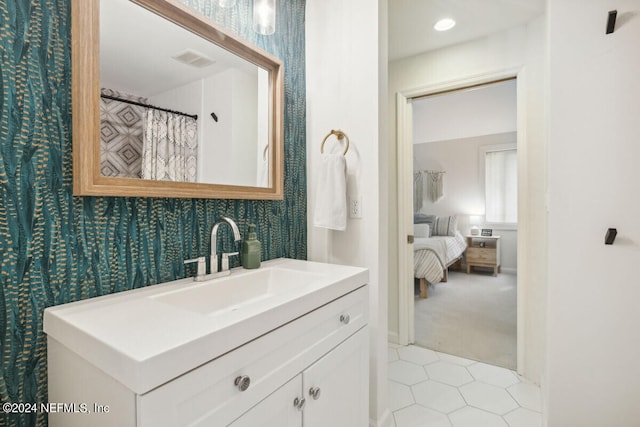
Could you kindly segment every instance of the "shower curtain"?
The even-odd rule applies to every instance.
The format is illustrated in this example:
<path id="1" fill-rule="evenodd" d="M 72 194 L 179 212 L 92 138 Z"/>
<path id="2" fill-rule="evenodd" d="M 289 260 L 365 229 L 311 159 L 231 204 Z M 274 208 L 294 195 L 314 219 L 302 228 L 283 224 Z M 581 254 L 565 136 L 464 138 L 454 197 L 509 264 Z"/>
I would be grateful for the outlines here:
<path id="1" fill-rule="evenodd" d="M 142 178 L 147 179 L 186 182 L 195 182 L 197 178 L 197 124 L 194 118 L 153 109 L 149 109 L 146 114 L 146 118 L 143 139 L 142 168 Z"/>
<path id="2" fill-rule="evenodd" d="M 100 157 L 101 161 L 100 168 L 102 176 L 130 178 L 141 178 L 141 168 L 145 107 L 134 105 L 116 100 L 100 97 L 100 117 L 101 125 L 100 142 L 101 152 Z M 146 104 L 148 99 L 102 87 L 100 94 Z"/>

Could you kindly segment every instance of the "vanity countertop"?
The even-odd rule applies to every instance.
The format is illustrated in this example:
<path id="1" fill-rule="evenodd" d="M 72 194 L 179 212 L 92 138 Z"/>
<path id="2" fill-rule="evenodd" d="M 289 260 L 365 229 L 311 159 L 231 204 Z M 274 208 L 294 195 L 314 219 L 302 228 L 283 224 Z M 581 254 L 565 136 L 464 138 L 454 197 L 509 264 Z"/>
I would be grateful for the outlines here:
<path id="1" fill-rule="evenodd" d="M 199 366 L 346 294 L 368 283 L 368 270 L 362 268 L 289 259 L 277 259 L 262 263 L 262 268 L 255 270 L 247 270 L 240 267 L 231 270 L 230 276 L 205 282 L 196 282 L 189 278 L 47 308 L 44 314 L 44 330 L 48 335 L 93 364 L 138 394 L 143 394 L 167 382 L 188 370 Z M 181 306 L 188 295 L 199 295 L 201 289 L 208 289 L 207 295 L 213 295 L 214 287 L 245 280 L 249 282 L 266 269 L 273 269 L 301 279 L 299 283 L 243 305 L 208 311 L 198 306 L 208 304 L 205 299 Z"/>

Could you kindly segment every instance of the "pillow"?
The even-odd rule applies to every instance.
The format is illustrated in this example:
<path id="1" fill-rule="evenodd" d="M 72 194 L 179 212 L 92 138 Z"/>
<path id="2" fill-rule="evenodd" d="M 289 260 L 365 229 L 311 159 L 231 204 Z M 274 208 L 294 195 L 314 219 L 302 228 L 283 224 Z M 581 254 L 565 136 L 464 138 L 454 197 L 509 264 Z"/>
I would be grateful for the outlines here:
<path id="1" fill-rule="evenodd" d="M 414 237 L 419 238 L 426 238 L 431 237 L 430 232 L 430 226 L 427 222 L 423 224 L 414 224 Z"/>
<path id="2" fill-rule="evenodd" d="M 419 213 L 414 213 L 414 224 L 422 224 L 426 223 L 431 224 L 435 221 L 436 217 L 435 215 L 428 215 L 421 213 L 417 212 Z"/>
<path id="3" fill-rule="evenodd" d="M 455 232 L 457 231 L 457 216 L 453 215 L 454 216 L 442 217 L 436 217 L 433 226 L 432 235 L 437 236 L 455 236 Z"/>

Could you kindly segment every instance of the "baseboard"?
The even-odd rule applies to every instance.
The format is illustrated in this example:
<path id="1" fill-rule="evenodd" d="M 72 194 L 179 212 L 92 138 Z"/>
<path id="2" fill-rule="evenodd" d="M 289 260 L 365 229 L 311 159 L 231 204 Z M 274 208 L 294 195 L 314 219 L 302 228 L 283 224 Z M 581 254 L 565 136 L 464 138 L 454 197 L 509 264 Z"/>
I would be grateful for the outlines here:
<path id="1" fill-rule="evenodd" d="M 390 410 L 386 409 L 382 415 L 378 420 L 374 420 L 370 419 L 369 423 L 369 427 L 391 427 L 392 415 Z"/>

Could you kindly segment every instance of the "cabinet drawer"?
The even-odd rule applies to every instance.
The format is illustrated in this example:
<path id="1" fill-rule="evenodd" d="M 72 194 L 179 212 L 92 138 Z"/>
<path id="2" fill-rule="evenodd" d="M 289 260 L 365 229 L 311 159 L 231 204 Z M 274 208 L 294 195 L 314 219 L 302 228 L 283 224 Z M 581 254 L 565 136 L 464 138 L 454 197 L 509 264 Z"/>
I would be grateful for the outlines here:
<path id="1" fill-rule="evenodd" d="M 467 250 L 466 257 L 467 263 L 479 263 L 494 264 L 496 261 L 496 248 L 488 248 L 468 247 Z"/>
<path id="2" fill-rule="evenodd" d="M 225 426 L 299 373 L 316 360 L 367 324 L 368 306 L 367 287 L 365 286 L 307 314 L 195 369 L 158 388 L 138 397 L 137 425 L 142 427 L 179 426 Z M 249 377 L 250 383 L 246 390 L 242 391 L 235 384 L 235 379 L 244 376 Z"/>

